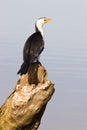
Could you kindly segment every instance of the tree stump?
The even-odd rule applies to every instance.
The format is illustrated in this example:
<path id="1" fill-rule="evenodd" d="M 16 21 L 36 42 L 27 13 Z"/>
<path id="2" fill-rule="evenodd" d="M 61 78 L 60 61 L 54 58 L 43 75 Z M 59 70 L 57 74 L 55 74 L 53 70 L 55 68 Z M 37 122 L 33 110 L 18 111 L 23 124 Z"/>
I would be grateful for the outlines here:
<path id="1" fill-rule="evenodd" d="M 45 109 L 48 102 L 51 98 L 54 92 L 54 83 L 46 79 L 47 73 L 45 69 L 41 64 L 37 63 L 33 63 L 29 68 L 28 73 L 24 75 L 20 76 L 19 80 L 18 80 L 16 85 L 13 91 L 7 99 L 5 103 L 1 106 L 0 111 L 0 130 L 37 130 L 40 124 L 41 118 L 43 114 Z"/>

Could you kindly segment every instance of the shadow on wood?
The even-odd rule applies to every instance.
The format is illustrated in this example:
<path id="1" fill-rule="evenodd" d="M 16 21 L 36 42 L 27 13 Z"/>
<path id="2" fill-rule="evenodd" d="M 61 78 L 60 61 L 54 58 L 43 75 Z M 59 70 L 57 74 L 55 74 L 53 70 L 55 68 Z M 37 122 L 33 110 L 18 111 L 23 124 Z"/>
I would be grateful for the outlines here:
<path id="1" fill-rule="evenodd" d="M 7 99 L 5 103 L 4 103 L 0 109 L 0 130 L 37 130 L 38 126 L 39 127 L 41 119 L 42 116 L 46 107 L 47 102 L 50 100 L 54 92 L 54 83 L 46 79 L 47 73 L 45 69 L 42 65 L 38 63 L 33 63 L 29 68 L 29 70 L 27 74 L 21 76 L 18 81 L 13 91 Z"/>

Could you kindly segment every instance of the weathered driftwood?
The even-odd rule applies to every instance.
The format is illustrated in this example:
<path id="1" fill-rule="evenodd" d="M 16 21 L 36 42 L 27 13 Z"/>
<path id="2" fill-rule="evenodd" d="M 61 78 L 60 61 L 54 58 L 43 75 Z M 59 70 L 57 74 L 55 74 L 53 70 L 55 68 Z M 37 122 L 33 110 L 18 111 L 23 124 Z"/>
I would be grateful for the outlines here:
<path id="1" fill-rule="evenodd" d="M 49 101 L 54 91 L 54 87 L 53 89 L 54 83 L 50 82 L 52 81 L 46 80 L 46 77 L 47 73 L 44 67 L 38 63 L 33 63 L 29 68 L 28 74 L 21 76 L 16 85 L 13 91 L 7 99 L 5 103 L 4 103 L 0 109 L 0 130 L 37 130 L 38 126 L 39 127 L 41 119 L 42 116 L 46 107 L 47 102 Z"/>

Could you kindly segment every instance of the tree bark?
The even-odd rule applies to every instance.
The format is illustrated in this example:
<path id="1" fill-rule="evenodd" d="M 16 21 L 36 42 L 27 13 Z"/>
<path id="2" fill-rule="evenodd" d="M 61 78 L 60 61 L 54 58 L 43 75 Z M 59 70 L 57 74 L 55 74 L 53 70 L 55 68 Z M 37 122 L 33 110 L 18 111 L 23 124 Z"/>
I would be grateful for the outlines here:
<path id="1" fill-rule="evenodd" d="M 35 63 L 30 66 L 27 74 L 20 76 L 19 80 L 18 80 L 16 85 L 13 91 L 7 99 L 5 103 L 1 106 L 0 111 L 0 130 L 37 130 L 40 124 L 41 118 L 45 110 L 46 106 L 48 102 L 51 98 L 54 92 L 54 83 L 46 79 L 47 73 L 45 69 L 42 65 L 38 63 Z"/>

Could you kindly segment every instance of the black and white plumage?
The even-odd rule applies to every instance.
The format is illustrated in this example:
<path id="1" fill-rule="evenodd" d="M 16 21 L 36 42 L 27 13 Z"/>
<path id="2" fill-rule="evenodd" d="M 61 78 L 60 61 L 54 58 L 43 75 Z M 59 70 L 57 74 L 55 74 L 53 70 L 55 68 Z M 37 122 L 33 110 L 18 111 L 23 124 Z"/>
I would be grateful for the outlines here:
<path id="1" fill-rule="evenodd" d="M 42 28 L 43 25 L 51 20 L 52 19 L 44 17 L 39 19 L 38 19 L 35 24 L 35 26 L 36 32 L 31 35 L 27 40 L 25 43 L 23 51 L 23 62 L 24 60 L 23 64 L 22 64 L 20 69 L 17 74 L 18 74 L 22 75 L 27 73 L 30 63 L 31 64 L 35 62 L 38 62 L 39 61 L 39 57 L 44 48 L 44 42 L 43 38 L 44 36 Z"/>

